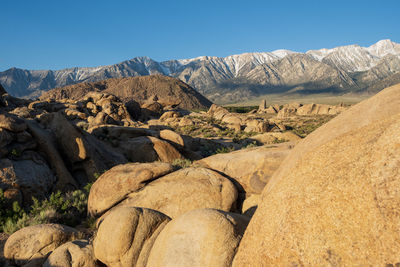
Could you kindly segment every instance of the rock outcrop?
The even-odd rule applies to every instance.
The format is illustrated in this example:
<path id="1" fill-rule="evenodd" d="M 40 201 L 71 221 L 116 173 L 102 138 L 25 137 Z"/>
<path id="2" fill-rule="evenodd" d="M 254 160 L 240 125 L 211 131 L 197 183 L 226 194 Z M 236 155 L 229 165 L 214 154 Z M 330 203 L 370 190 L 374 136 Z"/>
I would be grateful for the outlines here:
<path id="1" fill-rule="evenodd" d="M 399 214 L 400 204 L 400 180 L 399 174 L 400 150 L 400 85 L 386 89 L 375 96 L 351 108 L 312 133 L 296 146 L 273 176 L 264 190 L 260 204 L 246 231 L 234 260 L 234 266 L 275 266 L 300 265 L 317 266 L 330 265 L 341 266 L 356 265 L 391 266 L 400 263 L 400 218 Z"/>

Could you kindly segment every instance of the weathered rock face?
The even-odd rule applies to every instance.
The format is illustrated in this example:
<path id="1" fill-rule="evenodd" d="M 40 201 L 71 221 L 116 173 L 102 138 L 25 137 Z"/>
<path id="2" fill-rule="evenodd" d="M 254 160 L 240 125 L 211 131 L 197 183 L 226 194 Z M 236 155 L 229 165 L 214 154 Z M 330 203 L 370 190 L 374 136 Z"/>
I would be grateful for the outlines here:
<path id="1" fill-rule="evenodd" d="M 285 118 L 297 115 L 303 116 L 306 115 L 335 115 L 339 114 L 347 109 L 348 108 L 342 105 L 338 106 L 321 104 L 306 104 L 304 105 L 296 103 L 290 103 L 292 104 L 287 104 L 282 107 L 282 109 L 280 109 L 278 113 L 277 118 Z"/>
<path id="2" fill-rule="evenodd" d="M 259 134 L 251 137 L 251 140 L 254 140 L 262 144 L 274 144 L 279 143 L 284 141 L 287 142 L 287 141 L 296 143 L 302 139 L 297 135 L 290 131 L 286 131 L 288 132 L 271 132 Z"/>
<path id="3" fill-rule="evenodd" d="M 230 180 L 211 170 L 203 168 L 185 168 L 162 177 L 150 183 L 139 191 L 129 194 L 127 199 L 120 203 L 121 206 L 142 207 L 157 210 L 173 218 L 188 211 L 201 208 L 213 208 L 228 211 L 233 209 L 238 195 L 237 190 Z"/>
<path id="4" fill-rule="evenodd" d="M 94 259 L 93 247 L 88 240 L 74 240 L 66 243 L 57 248 L 52 252 L 43 265 L 43 267 L 52 267 L 56 266 L 69 267 L 78 267 L 82 266 L 89 267 L 100 267 L 95 258 Z"/>
<path id="5" fill-rule="evenodd" d="M 300 115 L 335 115 L 340 113 L 346 109 L 345 107 L 327 105 L 319 104 L 307 104 L 297 109 L 297 114 Z"/>
<path id="6" fill-rule="evenodd" d="M 320 266 L 327 265 L 342 266 L 355 265 L 359 266 L 366 265 L 379 266 L 394 265 L 400 262 L 400 218 L 399 214 L 400 204 L 400 178 L 399 174 L 400 162 L 400 85 L 385 90 L 373 97 L 353 107 L 315 131 L 298 144 L 271 179 L 264 190 L 260 204 L 242 240 L 234 261 L 234 266 L 276 266 L 297 265 Z"/>
<path id="7" fill-rule="evenodd" d="M 157 238 L 154 244 L 148 259 L 147 266 L 151 267 L 162 266 L 230 266 L 237 247 L 247 225 L 249 220 L 247 217 L 233 213 L 229 213 L 211 209 L 201 209 L 188 212 L 169 222 Z"/>
<path id="8" fill-rule="evenodd" d="M 116 166 L 111 169 L 100 176 L 92 186 L 90 192 L 88 200 L 88 212 L 93 216 L 97 216 L 109 209 L 114 205 L 127 197 L 128 194 L 141 189 L 149 182 L 173 171 L 172 165 L 165 163 L 155 162 L 153 163 L 145 163 L 141 164 L 137 163 L 130 163 Z"/>
<path id="9" fill-rule="evenodd" d="M 71 227 L 55 224 L 45 224 L 41 225 L 37 225 L 23 228 L 10 236 L 6 242 L 4 249 L 4 257 L 12 264 L 20 264 L 18 265 L 31 264 L 34 266 L 41 265 L 46 259 L 51 252 L 64 243 L 77 238 L 77 231 Z"/>
<path id="10" fill-rule="evenodd" d="M 151 162 L 161 160 L 159 161 L 172 163 L 176 159 L 183 159 L 183 157 L 176 148 L 167 142 L 151 136 L 143 136 L 141 137 L 133 138 L 121 144 L 121 149 L 129 160 L 133 162 Z"/>
<path id="11" fill-rule="evenodd" d="M 86 184 L 95 173 L 100 173 L 118 164 L 126 163 L 126 160 L 124 156 L 107 144 L 81 131 L 72 124 L 60 113 L 50 113 L 45 115 L 41 116 L 41 121 L 53 134 L 56 143 L 62 155 L 66 156 L 64 160 L 70 167 L 70 170 L 78 182 L 82 185 Z"/>
<path id="12" fill-rule="evenodd" d="M 170 220 L 167 216 L 156 211 L 142 208 L 126 207 L 119 207 L 113 209 L 108 213 L 100 224 L 98 231 L 93 244 L 95 257 L 108 266 L 120 266 L 124 267 L 137 266 L 145 267 L 148 257 L 153 245 L 154 241 L 165 226 Z"/>
<path id="13" fill-rule="evenodd" d="M 29 202 L 33 196 L 37 198 L 40 198 L 46 195 L 53 186 L 56 180 L 53 174 L 42 158 L 38 155 L 36 155 L 35 160 L 22 160 L 14 161 L 7 159 L 0 159 L 0 187 L 4 190 L 14 188 L 22 193 L 23 199 Z"/>
<path id="14" fill-rule="evenodd" d="M 15 116 L 5 113 L 1 114 L 0 115 L 0 128 L 11 131 L 12 132 L 21 132 L 25 130 L 26 130 L 27 126 L 25 122 L 21 119 Z"/>
<path id="15" fill-rule="evenodd" d="M 229 111 L 226 109 L 220 106 L 214 104 L 213 103 L 207 113 L 212 117 L 218 120 L 222 120 L 225 115 L 229 114 Z"/>
<path id="16" fill-rule="evenodd" d="M 218 154 L 208 157 L 196 162 L 197 165 L 203 166 L 223 173 L 230 177 L 239 184 L 238 188 L 247 193 L 261 193 L 263 189 L 273 174 L 278 168 L 283 160 L 288 155 L 292 148 L 292 145 L 284 144 L 279 145 L 258 147 L 241 150 L 229 153 L 224 153 Z"/>

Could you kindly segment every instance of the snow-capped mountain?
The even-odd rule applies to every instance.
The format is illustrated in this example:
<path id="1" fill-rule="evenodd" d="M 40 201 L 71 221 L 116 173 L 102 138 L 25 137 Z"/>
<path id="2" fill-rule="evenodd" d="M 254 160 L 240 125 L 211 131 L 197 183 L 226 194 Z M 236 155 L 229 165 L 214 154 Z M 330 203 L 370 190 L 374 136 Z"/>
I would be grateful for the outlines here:
<path id="1" fill-rule="evenodd" d="M 383 79 L 390 80 L 390 76 L 398 72 L 398 60 L 400 60 L 400 44 L 387 40 L 382 40 L 368 47 L 362 47 L 358 45 L 343 46 L 330 49 L 311 50 L 304 53 L 300 53 L 288 50 L 278 50 L 271 52 L 246 53 L 224 57 L 215 57 L 205 56 L 188 59 L 171 60 L 162 62 L 155 61 L 148 57 L 139 57 L 113 65 L 90 68 L 73 68 L 53 71 L 49 70 L 32 71 L 13 68 L 0 73 L 0 83 L 12 94 L 16 96 L 37 96 L 42 92 L 53 88 L 83 82 L 89 82 L 112 78 L 161 74 L 179 78 L 216 102 L 235 101 L 270 92 L 322 92 L 326 91 L 333 92 L 359 91 Z"/>

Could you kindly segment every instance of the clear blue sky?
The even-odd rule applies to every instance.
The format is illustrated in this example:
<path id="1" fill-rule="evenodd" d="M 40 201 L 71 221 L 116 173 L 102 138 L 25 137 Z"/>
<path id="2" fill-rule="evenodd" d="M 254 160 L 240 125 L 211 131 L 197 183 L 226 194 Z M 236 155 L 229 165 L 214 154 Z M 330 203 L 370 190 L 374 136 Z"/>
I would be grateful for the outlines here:
<path id="1" fill-rule="evenodd" d="M 151 1 L 147 0 L 133 1 L 50 0 L 0 0 L 0 71 L 13 67 L 32 69 L 58 69 L 76 66 L 93 66 L 113 64 L 138 56 L 148 56 L 158 61 L 195 57 L 203 55 L 224 56 L 246 52 L 269 51 L 283 48 L 301 52 L 311 49 L 329 48 L 341 45 L 354 44 L 368 46 L 381 39 L 390 39 L 400 43 L 400 0 L 382 0 L 370 1 L 364 0 L 300 1 L 279 0 L 271 1 L 253 0 L 229 1 L 221 0 Z"/>

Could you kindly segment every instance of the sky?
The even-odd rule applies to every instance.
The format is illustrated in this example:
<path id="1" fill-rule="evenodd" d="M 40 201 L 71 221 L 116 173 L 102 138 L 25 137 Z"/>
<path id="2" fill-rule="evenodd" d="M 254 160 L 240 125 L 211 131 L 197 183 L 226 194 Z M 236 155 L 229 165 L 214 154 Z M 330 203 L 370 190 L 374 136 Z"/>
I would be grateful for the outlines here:
<path id="1" fill-rule="evenodd" d="M 115 1 L 69 0 L 0 0 L 0 72 L 12 67 L 27 69 L 60 69 L 72 67 L 89 67 L 113 64 L 139 56 L 147 56 L 157 61 L 198 57 L 203 55 L 220 57 L 248 52 L 266 52 L 278 49 L 286 49 L 302 52 L 313 49 L 328 48 L 352 44 L 368 46 L 382 39 L 390 39 L 395 42 L 400 42 L 400 0 L 383 0 L 371 1 L 348 0 L 318 1 L 308 0 L 300 1 L 279 0 L 273 1 L 263 0 L 212 0 L 183 1 L 177 0 L 152 1 L 148 0 Z"/>

